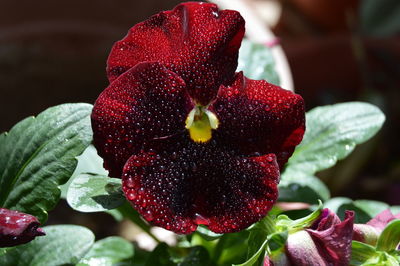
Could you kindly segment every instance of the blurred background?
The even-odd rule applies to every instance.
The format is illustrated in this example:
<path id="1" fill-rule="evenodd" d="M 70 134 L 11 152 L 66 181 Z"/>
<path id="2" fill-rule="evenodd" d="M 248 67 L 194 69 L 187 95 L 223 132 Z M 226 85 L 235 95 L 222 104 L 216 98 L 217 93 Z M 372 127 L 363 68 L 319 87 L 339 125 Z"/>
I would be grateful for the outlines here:
<path id="1" fill-rule="evenodd" d="M 263 27 L 272 31 L 287 58 L 296 92 L 304 97 L 308 110 L 316 106 L 348 101 L 366 101 L 379 106 L 388 117 L 381 132 L 372 140 L 358 147 L 350 157 L 333 168 L 319 174 L 320 178 L 328 184 L 333 196 L 346 196 L 351 198 L 374 199 L 400 206 L 400 0 L 229 0 L 229 5 L 245 5 L 257 21 L 261 21 Z M 93 103 L 99 94 L 107 85 L 105 70 L 106 59 L 113 43 L 123 37 L 131 26 L 162 10 L 172 9 L 175 5 L 184 1 L 172 0 L 124 0 L 110 1 L 106 0 L 10 1 L 0 0 L 0 132 L 9 130 L 14 124 L 25 117 L 38 113 L 51 106 L 67 102 L 84 102 Z M 100 235 L 114 234 L 117 229 L 103 228 L 93 223 L 90 227 Z M 72 219 L 68 210 L 60 211 L 59 220 Z M 113 223 L 111 216 L 99 214 L 106 223 Z M 85 215 L 76 213 L 73 219 L 87 219 Z M 216 0 L 222 6 L 226 5 L 226 0 Z M 70 223 L 82 223 L 74 220 Z"/>

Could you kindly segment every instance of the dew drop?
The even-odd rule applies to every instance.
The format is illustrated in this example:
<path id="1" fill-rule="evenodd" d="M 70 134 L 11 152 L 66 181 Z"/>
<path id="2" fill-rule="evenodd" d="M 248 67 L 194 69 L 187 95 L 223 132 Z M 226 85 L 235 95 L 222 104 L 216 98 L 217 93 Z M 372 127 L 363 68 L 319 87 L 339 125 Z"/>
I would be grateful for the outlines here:
<path id="1" fill-rule="evenodd" d="M 127 187 L 132 188 L 134 187 L 134 182 L 132 178 L 128 178 L 124 183 Z"/>
<path id="2" fill-rule="evenodd" d="M 136 199 L 137 195 L 135 192 L 136 191 L 131 190 L 133 191 L 130 191 L 127 195 L 127 196 L 130 201 L 134 201 Z"/>
<path id="3" fill-rule="evenodd" d="M 148 221 L 152 221 L 154 218 L 153 213 L 149 210 L 144 214 L 144 218 Z"/>
<path id="4" fill-rule="evenodd" d="M 209 219 L 208 219 L 197 213 L 195 215 L 195 220 L 196 224 L 209 225 L 210 223 Z"/>

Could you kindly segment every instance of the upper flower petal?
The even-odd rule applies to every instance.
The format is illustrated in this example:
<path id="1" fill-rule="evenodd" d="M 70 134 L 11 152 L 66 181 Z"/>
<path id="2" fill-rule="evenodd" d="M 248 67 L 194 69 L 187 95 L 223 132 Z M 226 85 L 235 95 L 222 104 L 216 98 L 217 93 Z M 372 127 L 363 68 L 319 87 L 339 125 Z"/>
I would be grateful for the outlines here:
<path id="1" fill-rule="evenodd" d="M 156 138 L 163 138 L 177 133 L 184 130 L 187 115 L 193 107 L 191 100 L 186 91 L 184 81 L 176 74 L 166 69 L 162 64 L 146 62 L 137 65 L 122 75 L 105 89 L 96 101 L 91 117 L 94 136 L 94 143 L 100 155 L 104 160 L 104 167 L 110 171 L 110 175 L 114 177 L 120 177 L 124 165 L 131 155 L 143 148 L 149 140 Z"/>
<path id="2" fill-rule="evenodd" d="M 219 11 L 216 5 L 207 3 L 190 2 L 181 4 L 170 11 L 162 12 L 153 16 L 147 20 L 134 26 L 130 30 L 125 38 L 114 45 L 108 59 L 107 72 L 110 82 L 138 63 L 146 61 L 157 61 L 163 63 L 168 69 L 177 73 L 185 80 L 189 93 L 199 103 L 205 105 L 216 96 L 220 84 L 226 84 L 232 80 L 237 64 L 238 51 L 244 34 L 244 21 L 238 12 L 229 10 Z"/>
<path id="3" fill-rule="evenodd" d="M 161 153 L 151 151 L 132 156 L 124 167 L 123 180 L 123 189 L 127 198 L 144 218 L 153 224 L 181 234 L 186 234 L 194 232 L 199 224 L 207 225 L 213 231 L 217 233 L 223 233 L 239 231 L 261 219 L 272 206 L 277 197 L 277 185 L 279 177 L 279 171 L 274 154 L 257 157 L 237 157 L 213 141 L 205 144 L 199 144 L 190 140 L 188 136 L 184 136 L 177 141 L 172 141 L 174 147 Z"/>
<path id="4" fill-rule="evenodd" d="M 37 236 L 41 236 L 45 234 L 39 226 L 40 224 L 36 217 L 31 215 L 16 211 L 0 208 L 0 247 L 9 247 L 17 245 L 26 243 L 32 240 Z"/>
<path id="5" fill-rule="evenodd" d="M 300 96 L 265 81 L 259 81 L 248 79 L 241 72 L 236 75 L 236 79 L 232 86 L 227 87 L 221 86 L 217 97 L 210 107 L 216 114 L 220 122 L 219 128 L 214 133 L 215 138 L 235 148 L 239 153 L 246 154 L 255 154 L 259 153 L 263 154 L 272 153 L 276 154 L 278 162 L 281 168 L 285 164 L 293 152 L 296 145 L 301 142 L 305 129 L 305 118 L 304 101 Z"/>

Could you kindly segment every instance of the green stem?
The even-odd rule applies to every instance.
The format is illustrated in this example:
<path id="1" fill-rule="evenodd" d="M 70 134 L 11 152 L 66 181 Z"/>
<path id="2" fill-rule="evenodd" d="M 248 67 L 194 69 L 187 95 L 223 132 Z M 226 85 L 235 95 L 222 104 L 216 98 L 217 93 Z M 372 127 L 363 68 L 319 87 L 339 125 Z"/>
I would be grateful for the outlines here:
<path id="1" fill-rule="evenodd" d="M 218 261 L 221 256 L 222 253 L 224 249 L 224 247 L 227 237 L 228 236 L 224 235 L 218 240 L 217 246 L 216 244 L 213 254 L 213 260 L 217 265 L 218 263 Z"/>
<path id="2" fill-rule="evenodd" d="M 150 227 L 147 223 L 142 220 L 138 212 L 132 208 L 130 204 L 126 201 L 124 204 L 117 208 L 120 211 L 124 218 L 128 218 L 130 220 L 135 224 L 138 226 L 151 237 L 158 243 L 159 243 L 163 242 L 161 241 L 150 231 Z"/>

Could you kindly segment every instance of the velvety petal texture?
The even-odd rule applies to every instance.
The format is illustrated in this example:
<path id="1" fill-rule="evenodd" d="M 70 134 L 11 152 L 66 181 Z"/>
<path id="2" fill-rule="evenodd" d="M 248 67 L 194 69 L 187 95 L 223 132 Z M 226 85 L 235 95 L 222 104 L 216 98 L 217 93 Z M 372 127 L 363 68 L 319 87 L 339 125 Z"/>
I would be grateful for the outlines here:
<path id="1" fill-rule="evenodd" d="M 99 154 L 104 160 L 105 168 L 110 171 L 110 177 L 121 177 L 123 167 L 132 154 L 139 152 L 146 145 L 149 140 L 156 138 L 163 138 L 181 132 L 185 130 L 185 120 L 189 112 L 194 107 L 187 93 L 184 81 L 176 74 L 166 69 L 162 64 L 156 62 L 152 63 L 140 63 L 122 75 L 105 89 L 96 101 L 91 117 L 94 136 L 94 142 Z"/>
<path id="2" fill-rule="evenodd" d="M 128 198 L 143 217 L 155 225 L 162 226 L 177 233 L 186 234 L 194 232 L 199 224 L 207 225 L 212 231 L 219 233 L 233 232 L 241 230 L 262 218 L 271 208 L 277 197 L 277 186 L 279 178 L 279 171 L 274 154 L 256 157 L 237 157 L 213 141 L 206 144 L 193 143 L 187 136 L 174 143 L 174 150 L 167 150 L 159 154 L 152 151 L 132 156 L 125 166 L 123 177 L 123 189 Z"/>
<path id="3" fill-rule="evenodd" d="M 195 101 L 206 106 L 216 95 L 220 84 L 226 84 L 232 80 L 237 66 L 238 51 L 244 34 L 244 21 L 238 12 L 229 10 L 219 11 L 216 5 L 208 3 L 188 2 L 179 5 L 171 11 L 162 12 L 131 28 L 126 37 L 114 45 L 107 62 L 107 71 L 110 82 L 126 71 L 140 62 L 149 61 L 157 61 L 162 63 L 169 69 L 181 76 L 186 82 L 188 91 Z"/>
<path id="4" fill-rule="evenodd" d="M 0 208 L 0 247 L 9 247 L 18 245 L 26 243 L 32 240 L 37 236 L 45 235 L 44 231 L 39 227 L 40 223 L 38 222 L 37 218 L 31 215 L 16 211 Z"/>
<path id="5" fill-rule="evenodd" d="M 297 144 L 301 141 L 304 131 L 304 103 L 301 97 L 267 82 L 247 79 L 240 73 L 235 74 L 238 52 L 244 33 L 244 21 L 238 12 L 229 10 L 219 11 L 215 4 L 190 2 L 181 4 L 170 11 L 162 12 L 133 27 L 125 38 L 115 44 L 108 59 L 107 71 L 110 83 L 96 101 L 91 118 L 94 135 L 94 143 L 112 177 L 122 178 L 124 193 L 135 209 L 150 223 L 181 234 L 187 234 L 195 231 L 198 225 L 205 225 L 216 233 L 237 232 L 260 220 L 272 207 L 277 198 L 277 185 L 279 181 L 279 170 L 288 159 Z"/>
<path id="6" fill-rule="evenodd" d="M 245 78 L 242 73 L 238 73 L 234 83 L 228 87 L 222 86 L 219 91 L 217 98 L 212 104 L 210 109 L 214 111 L 219 119 L 220 123 L 218 130 L 214 134 L 215 138 L 224 143 L 233 147 L 241 154 L 265 154 L 272 153 L 276 154 L 281 169 L 292 154 L 296 145 L 301 142 L 305 129 L 304 100 L 298 95 L 265 81 L 258 81 Z"/>

